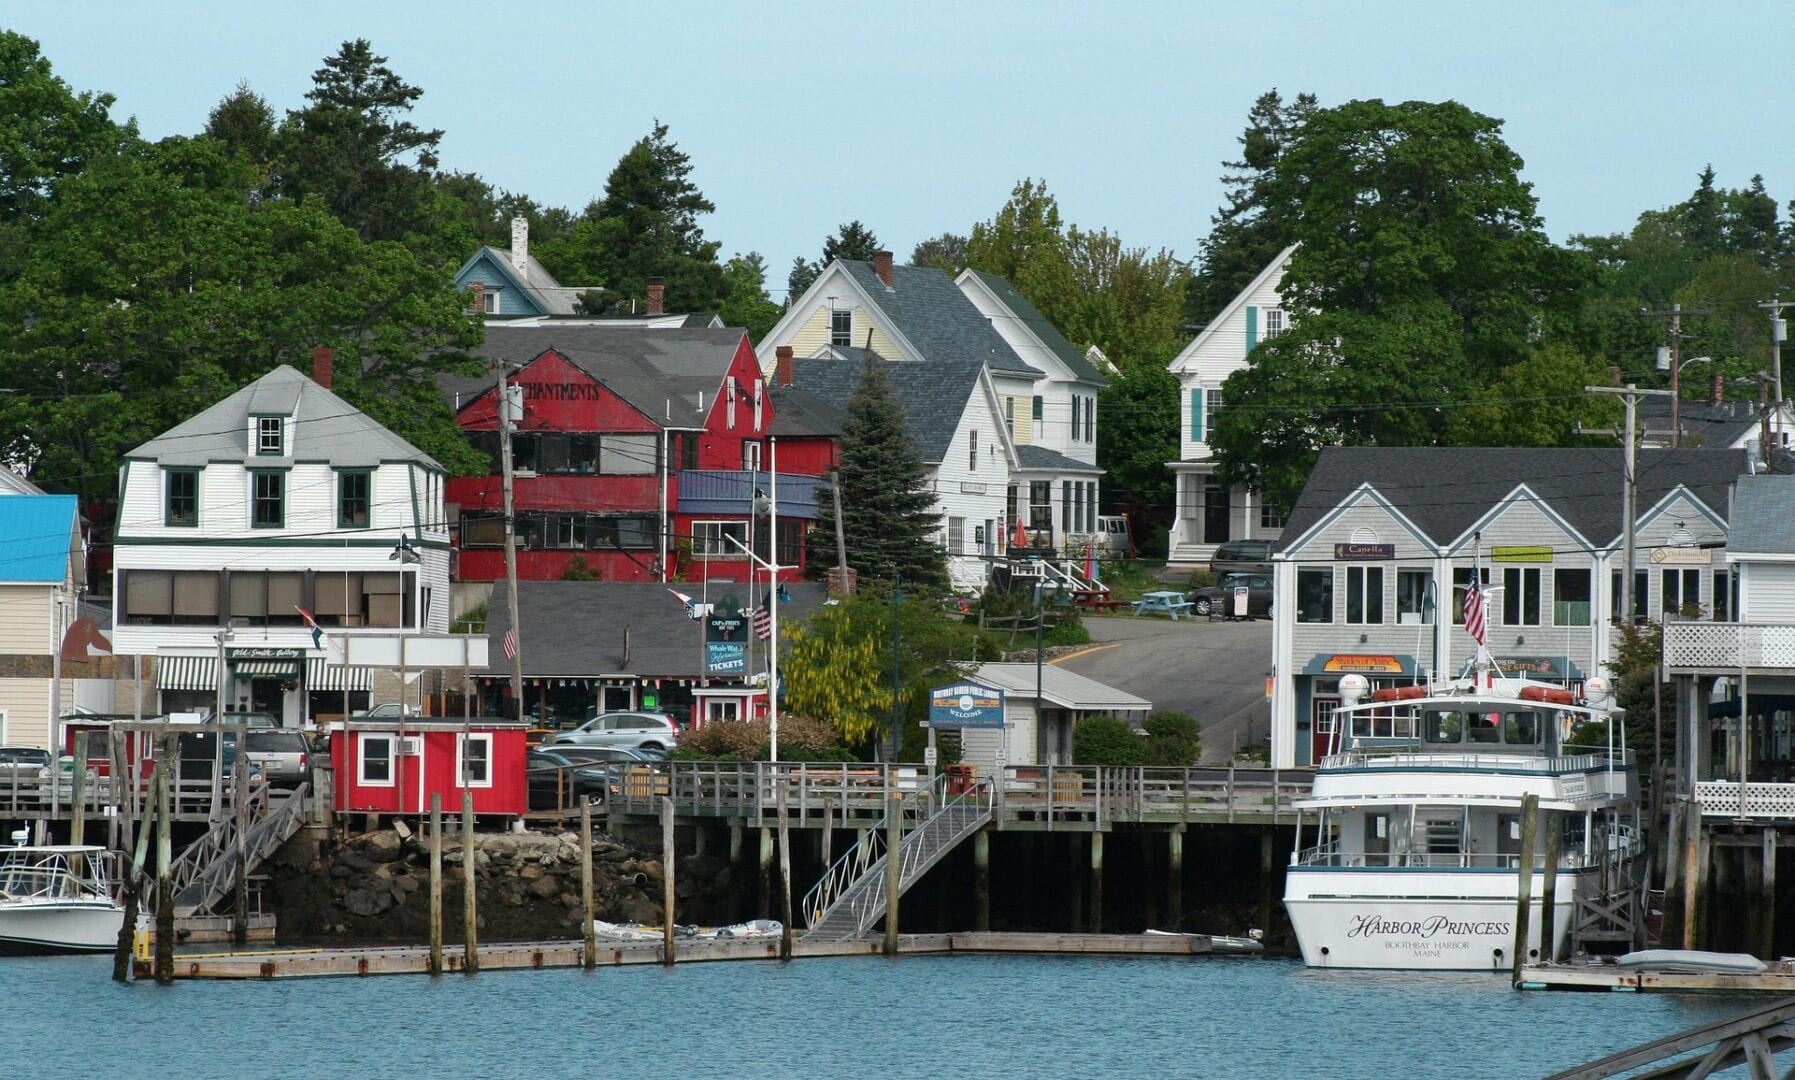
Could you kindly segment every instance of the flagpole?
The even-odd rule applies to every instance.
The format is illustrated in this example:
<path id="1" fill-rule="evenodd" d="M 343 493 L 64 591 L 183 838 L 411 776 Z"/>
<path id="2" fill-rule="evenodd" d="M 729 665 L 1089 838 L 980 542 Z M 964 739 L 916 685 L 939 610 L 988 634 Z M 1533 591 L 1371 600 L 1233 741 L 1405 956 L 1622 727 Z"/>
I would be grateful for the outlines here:
<path id="1" fill-rule="evenodd" d="M 771 557 L 766 602 L 769 606 L 768 681 L 771 762 L 777 764 L 779 760 L 778 735 L 779 716 L 777 699 L 779 638 L 778 633 L 778 578 L 779 564 L 777 518 L 777 454 L 776 437 L 769 437 L 769 553 Z"/>

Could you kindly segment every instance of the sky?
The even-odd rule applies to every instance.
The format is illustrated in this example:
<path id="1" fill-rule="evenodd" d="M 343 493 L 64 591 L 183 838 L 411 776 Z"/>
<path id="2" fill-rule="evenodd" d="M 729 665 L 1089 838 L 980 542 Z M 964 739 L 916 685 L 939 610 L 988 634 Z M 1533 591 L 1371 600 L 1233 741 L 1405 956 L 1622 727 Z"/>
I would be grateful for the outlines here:
<path id="1" fill-rule="evenodd" d="M 279 112 L 302 106 L 314 70 L 346 40 L 364 36 L 405 81 L 424 90 L 412 119 L 443 132 L 441 165 L 576 212 L 599 193 L 616 160 L 659 119 L 693 162 L 693 180 L 718 209 L 700 223 L 724 256 L 755 250 L 766 258 L 777 299 L 793 256 L 814 257 L 842 221 L 861 219 L 903 260 L 918 241 L 993 217 L 1021 178 L 1044 178 L 1068 222 L 1111 229 L 1127 244 L 1193 257 L 1222 198 L 1221 161 L 1234 157 L 1251 102 L 1266 90 L 1316 92 L 1324 106 L 1355 99 L 1457 101 L 1504 122 L 1504 139 L 1523 158 L 1550 236 L 1625 231 L 1641 212 L 1684 200 L 1709 162 L 1723 187 L 1742 187 L 1758 172 L 1779 204 L 1795 200 L 1795 79 L 1786 68 L 1795 33 L 1787 6 L 1765 2 L 1400 2 L 1098 3 L 901 0 L 878 3 L 423 3 L 316 0 L 303 4 L 7 0 L 0 25 L 38 40 L 57 74 L 77 90 L 107 91 L 148 138 L 199 132 L 211 108 L 244 79 Z"/>

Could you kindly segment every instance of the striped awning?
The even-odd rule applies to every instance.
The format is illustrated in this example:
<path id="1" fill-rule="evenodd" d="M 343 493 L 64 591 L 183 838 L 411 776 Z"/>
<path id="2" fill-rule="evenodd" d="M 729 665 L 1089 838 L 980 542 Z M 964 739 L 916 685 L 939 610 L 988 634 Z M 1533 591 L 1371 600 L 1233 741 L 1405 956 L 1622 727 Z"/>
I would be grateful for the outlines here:
<path id="1" fill-rule="evenodd" d="M 208 656 L 180 656 L 158 655 L 156 662 L 157 688 L 165 690 L 215 690 L 218 685 L 216 658 Z"/>
<path id="2" fill-rule="evenodd" d="M 237 678 L 276 678 L 296 680 L 298 676 L 298 660 L 247 659 L 230 661 L 229 666 Z"/>
<path id="3" fill-rule="evenodd" d="M 366 668 L 352 668 L 339 664 L 333 664 L 323 657 L 313 657 L 306 660 L 306 684 L 309 690 L 324 691 L 370 691 L 372 687 L 371 670 Z M 349 684 L 345 688 L 345 675 Z"/>

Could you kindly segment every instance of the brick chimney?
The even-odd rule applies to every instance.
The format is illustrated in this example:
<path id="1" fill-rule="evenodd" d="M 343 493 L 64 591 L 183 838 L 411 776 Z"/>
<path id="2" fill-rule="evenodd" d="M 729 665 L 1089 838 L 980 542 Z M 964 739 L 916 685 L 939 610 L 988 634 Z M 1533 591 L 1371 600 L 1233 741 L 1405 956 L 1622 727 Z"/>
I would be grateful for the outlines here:
<path id="1" fill-rule="evenodd" d="M 780 386 L 793 386 L 793 375 L 794 351 L 792 346 L 776 346 L 775 385 Z"/>
<path id="2" fill-rule="evenodd" d="M 892 253 L 888 250 L 878 250 L 873 253 L 873 268 L 878 277 L 887 288 L 893 288 Z"/>
<path id="3" fill-rule="evenodd" d="M 1709 404 L 1717 407 L 1722 404 L 1724 393 L 1724 378 L 1720 375 L 1713 375 L 1710 379 Z"/>
<path id="4" fill-rule="evenodd" d="M 330 347 L 318 346 L 313 349 L 312 356 L 312 378 L 316 384 L 327 390 L 332 388 L 333 378 L 333 351 Z"/>
<path id="5" fill-rule="evenodd" d="M 664 314 L 664 296 L 665 288 L 663 280 L 657 277 L 648 279 L 646 286 L 646 314 L 653 316 Z"/>
<path id="6" fill-rule="evenodd" d="M 468 314 L 473 315 L 481 314 L 484 310 L 484 302 L 485 282 L 476 281 L 471 284 L 471 295 Z"/>
<path id="7" fill-rule="evenodd" d="M 526 218 L 520 215 L 514 217 L 511 222 L 511 263 L 514 270 L 520 274 L 525 273 L 529 252 L 529 226 Z"/>

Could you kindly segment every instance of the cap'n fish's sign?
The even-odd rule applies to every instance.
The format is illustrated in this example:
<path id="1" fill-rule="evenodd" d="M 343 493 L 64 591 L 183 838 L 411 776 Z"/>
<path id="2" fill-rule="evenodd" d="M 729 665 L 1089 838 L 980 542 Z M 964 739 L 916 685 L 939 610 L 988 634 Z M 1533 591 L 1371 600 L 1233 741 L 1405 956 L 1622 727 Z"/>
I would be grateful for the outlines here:
<path id="1" fill-rule="evenodd" d="M 930 726 L 940 728 L 1002 728 L 1004 723 L 1004 692 L 999 689 L 971 682 L 963 682 L 933 689 L 930 693 Z"/>

